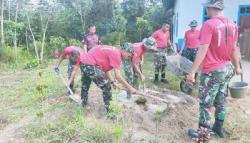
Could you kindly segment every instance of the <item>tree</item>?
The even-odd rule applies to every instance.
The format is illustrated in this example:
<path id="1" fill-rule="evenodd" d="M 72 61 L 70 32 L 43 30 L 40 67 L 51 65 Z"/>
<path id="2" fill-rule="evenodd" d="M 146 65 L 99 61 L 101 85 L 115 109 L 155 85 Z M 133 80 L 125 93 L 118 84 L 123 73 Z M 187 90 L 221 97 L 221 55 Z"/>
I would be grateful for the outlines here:
<path id="1" fill-rule="evenodd" d="M 82 28 L 83 32 L 85 30 L 86 26 L 86 17 L 90 12 L 92 5 L 92 0 L 72 0 L 71 3 L 72 1 L 72 5 L 77 12 L 80 17 Z"/>
<path id="2" fill-rule="evenodd" d="M 1 0 L 1 19 L 0 17 L 1 23 L 1 42 L 2 46 L 5 46 L 4 33 L 4 0 Z"/>
<path id="3" fill-rule="evenodd" d="M 139 40 L 141 41 L 143 36 L 146 36 L 144 37 L 148 36 L 148 34 L 147 36 L 148 32 L 150 32 L 152 28 L 151 27 L 150 23 L 147 21 L 149 20 L 147 20 L 142 17 L 137 17 L 136 22 L 137 31 L 138 31 L 140 38 Z"/>

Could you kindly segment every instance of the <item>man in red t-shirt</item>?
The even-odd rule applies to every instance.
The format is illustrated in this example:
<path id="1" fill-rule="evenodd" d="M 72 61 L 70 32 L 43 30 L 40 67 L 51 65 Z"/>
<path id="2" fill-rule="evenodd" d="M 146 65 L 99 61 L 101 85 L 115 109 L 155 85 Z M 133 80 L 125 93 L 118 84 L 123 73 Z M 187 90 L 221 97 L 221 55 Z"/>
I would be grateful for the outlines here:
<path id="1" fill-rule="evenodd" d="M 115 86 L 115 82 L 112 77 L 111 72 L 113 69 L 114 71 L 115 79 L 119 82 L 126 88 L 128 92 L 133 94 L 135 93 L 140 94 L 142 94 L 138 91 L 123 79 L 120 72 L 121 65 L 122 59 L 128 59 L 132 57 L 134 53 L 134 49 L 132 48 L 124 49 L 120 50 L 110 46 L 104 45 L 98 45 L 94 47 L 88 52 L 88 53 L 83 56 L 80 57 L 80 66 L 82 74 L 82 87 L 81 91 L 82 105 L 83 107 L 86 106 L 88 99 L 88 92 L 92 81 L 100 88 L 102 89 L 103 93 L 103 98 L 105 105 L 107 111 L 109 111 L 109 107 L 112 96 L 111 89 L 111 85 Z M 70 82 L 74 77 L 76 69 L 75 69 L 69 81 Z"/>
<path id="2" fill-rule="evenodd" d="M 165 22 L 162 26 L 162 28 L 156 31 L 152 34 L 152 37 L 156 40 L 157 46 L 157 52 L 156 52 L 154 57 L 155 71 L 155 78 L 154 82 L 157 83 L 159 82 L 159 74 L 161 74 L 161 82 L 168 83 L 168 82 L 165 75 L 166 67 L 166 55 L 168 51 L 167 51 L 171 45 L 170 36 L 170 31 L 169 33 L 170 25 L 166 23 Z"/>
<path id="3" fill-rule="evenodd" d="M 184 46 L 185 45 L 182 49 L 183 49 L 183 53 L 182 51 L 180 52 L 182 55 L 183 56 L 190 60 L 190 61 L 194 62 L 195 58 L 196 57 L 199 45 L 199 41 L 200 31 L 196 29 L 198 25 L 197 21 L 195 20 L 194 20 L 190 22 L 189 27 L 190 25 L 190 30 L 186 31 L 185 34 L 185 42 Z"/>
<path id="4" fill-rule="evenodd" d="M 59 67 L 62 61 L 66 58 L 70 59 L 69 60 L 68 65 L 68 79 L 69 79 L 72 73 L 73 69 L 74 66 L 80 63 L 76 63 L 79 62 L 80 56 L 81 54 L 82 56 L 83 52 L 81 48 L 73 46 L 68 46 L 70 47 L 66 47 L 63 51 L 61 56 L 60 57 L 58 64 L 55 68 L 55 70 L 58 74 L 60 72 Z M 74 79 L 71 80 L 73 81 L 69 83 L 70 90 L 71 89 L 74 93 Z M 70 95 L 70 94 L 69 90 L 67 94 Z"/>
<path id="5" fill-rule="evenodd" d="M 233 78 L 234 70 L 238 74 L 243 73 L 239 65 L 239 58 L 237 50 L 238 29 L 234 22 L 231 21 L 227 18 L 222 16 L 222 12 L 224 8 L 224 4 L 222 0 L 209 0 L 207 3 L 207 13 L 210 19 L 206 21 L 203 25 L 201 29 L 200 38 L 200 45 L 197 56 L 195 60 L 191 71 L 187 77 L 187 81 L 191 83 L 193 82 L 195 73 L 200 65 L 202 65 L 201 71 L 202 73 L 200 80 L 199 93 L 200 108 L 199 111 L 199 127 L 204 127 L 210 129 L 220 137 L 223 138 L 225 133 L 223 127 L 225 116 L 226 110 L 226 98 L 228 95 L 228 85 L 232 76 Z M 215 107 L 215 122 L 212 128 L 211 126 L 211 111 L 212 107 Z M 189 129 L 188 134 L 193 138 L 197 137 L 197 133 L 194 129 Z"/>
<path id="6" fill-rule="evenodd" d="M 122 60 L 125 74 L 126 80 L 129 84 L 134 86 L 134 87 L 138 88 L 139 84 L 138 82 L 138 78 L 140 78 L 142 82 L 143 80 L 144 82 L 145 78 L 142 72 L 142 68 L 143 58 L 145 53 L 150 50 L 152 51 L 156 51 L 156 42 L 154 38 L 150 37 L 151 38 L 145 38 L 143 41 L 143 42 L 131 44 L 132 43 L 125 43 L 122 47 L 122 49 L 126 49 L 133 48 L 135 52 L 132 58 Z M 131 98 L 131 94 L 127 93 L 127 98 Z"/>

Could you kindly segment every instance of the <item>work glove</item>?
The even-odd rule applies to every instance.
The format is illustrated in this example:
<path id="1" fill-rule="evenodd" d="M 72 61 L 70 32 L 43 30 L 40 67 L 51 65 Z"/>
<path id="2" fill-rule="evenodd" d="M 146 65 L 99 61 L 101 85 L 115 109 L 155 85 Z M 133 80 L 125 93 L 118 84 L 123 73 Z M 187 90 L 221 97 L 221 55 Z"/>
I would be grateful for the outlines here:
<path id="1" fill-rule="evenodd" d="M 55 67 L 54 70 L 56 73 L 57 74 L 61 73 L 60 72 L 60 69 L 57 67 Z"/>

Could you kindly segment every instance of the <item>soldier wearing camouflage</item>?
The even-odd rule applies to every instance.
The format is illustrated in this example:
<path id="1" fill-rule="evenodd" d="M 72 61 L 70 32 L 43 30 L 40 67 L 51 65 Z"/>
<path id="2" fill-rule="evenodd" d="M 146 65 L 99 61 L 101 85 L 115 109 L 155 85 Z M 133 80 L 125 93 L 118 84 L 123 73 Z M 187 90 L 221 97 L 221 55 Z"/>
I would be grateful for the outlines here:
<path id="1" fill-rule="evenodd" d="M 127 82 L 131 85 L 132 85 L 138 89 L 139 87 L 139 77 L 142 81 L 144 77 L 142 74 L 142 61 L 144 56 L 147 51 L 156 51 L 156 43 L 154 38 L 150 37 L 149 38 L 145 38 L 142 42 L 138 43 L 130 44 L 132 43 L 125 43 L 121 48 L 127 50 L 125 49 L 133 48 L 135 52 L 134 51 L 134 55 L 130 58 L 132 59 L 125 59 L 122 61 L 125 74 L 125 78 Z M 130 98 L 131 97 L 131 93 L 127 93 L 128 96 L 126 97 Z M 139 72 L 136 70 L 137 68 L 139 71 Z"/>
<path id="2" fill-rule="evenodd" d="M 216 133 L 219 137 L 224 138 L 225 134 L 223 127 L 225 118 L 226 110 L 226 98 L 228 95 L 228 85 L 230 80 L 233 76 L 235 70 L 237 74 L 241 74 L 242 71 L 239 64 L 239 58 L 237 50 L 238 28 L 236 24 L 227 18 L 222 16 L 222 12 L 224 8 L 224 4 L 222 0 L 208 0 L 206 7 L 207 13 L 210 19 L 206 21 L 203 25 L 201 29 L 200 36 L 200 46 L 198 51 L 199 55 L 195 59 L 192 70 L 187 77 L 187 81 L 192 83 L 194 78 L 195 73 L 199 67 L 200 63 L 202 62 L 201 75 L 199 91 L 199 103 L 200 107 L 199 114 L 199 127 L 204 127 L 209 129 Z M 215 107 L 215 122 L 211 128 L 212 123 L 211 122 L 212 107 Z M 193 138 L 195 134 L 188 134 Z M 233 68 L 232 62 L 235 66 Z M 189 130 L 189 133 L 193 131 Z"/>
<path id="3" fill-rule="evenodd" d="M 105 106 L 106 110 L 109 111 L 109 106 L 112 99 L 111 87 L 116 85 L 114 80 L 112 78 L 111 72 L 109 71 L 114 70 L 115 76 L 118 81 L 124 86 L 129 93 L 138 93 L 138 91 L 130 85 L 121 77 L 120 70 L 122 59 L 128 59 L 132 56 L 134 52 L 133 48 L 126 49 L 120 50 L 110 46 L 104 45 L 100 45 L 93 47 L 88 53 L 80 57 L 80 67 L 82 75 L 82 86 L 81 90 L 82 106 L 85 107 L 88 101 L 88 92 L 92 81 L 102 90 L 103 94 L 103 99 Z M 71 76 L 70 80 L 74 78 L 76 69 L 75 67 L 73 73 Z"/>
<path id="4" fill-rule="evenodd" d="M 70 47 L 66 47 L 63 51 L 58 64 L 56 68 L 59 69 L 59 67 L 62 61 L 67 57 L 69 59 L 68 64 L 68 72 L 67 70 L 68 75 L 68 79 L 70 79 L 72 73 L 75 66 L 78 65 L 79 65 L 79 59 L 80 55 L 84 54 L 83 53 L 83 50 L 81 48 L 73 46 L 68 46 Z M 74 92 L 74 79 L 72 79 L 69 85 L 70 89 Z M 67 94 L 70 95 L 70 91 L 68 91 Z M 76 59 L 73 57 L 77 57 L 77 59 Z"/>
<path id="5" fill-rule="evenodd" d="M 170 35 L 169 28 L 170 30 L 170 25 L 166 23 L 162 25 L 162 28 L 156 31 L 152 34 L 152 37 L 156 40 L 157 46 L 157 51 L 154 56 L 155 72 L 155 78 L 154 82 L 157 83 L 158 83 L 159 77 L 160 74 L 161 76 L 161 81 L 165 83 L 169 83 L 168 82 L 165 75 L 166 67 L 166 58 L 169 48 L 170 47 L 171 47 Z"/>
<path id="6" fill-rule="evenodd" d="M 198 24 L 196 20 L 194 20 L 190 22 L 189 27 L 190 25 L 190 30 L 186 31 L 185 34 L 185 43 L 183 48 L 181 49 L 184 49 L 183 52 L 181 50 L 182 56 L 183 56 L 190 60 L 190 61 L 194 62 L 195 58 L 196 57 L 199 45 L 199 39 L 200 31 L 195 28 L 199 25 Z"/>

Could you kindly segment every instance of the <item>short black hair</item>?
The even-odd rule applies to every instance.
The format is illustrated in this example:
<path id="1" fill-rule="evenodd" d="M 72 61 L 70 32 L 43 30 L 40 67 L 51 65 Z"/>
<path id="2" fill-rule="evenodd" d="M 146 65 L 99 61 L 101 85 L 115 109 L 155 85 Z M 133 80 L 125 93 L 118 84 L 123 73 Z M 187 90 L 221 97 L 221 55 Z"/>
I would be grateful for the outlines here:
<path id="1" fill-rule="evenodd" d="M 90 24 L 88 27 L 89 28 L 97 26 L 94 24 Z"/>
<path id="2" fill-rule="evenodd" d="M 70 54 L 71 57 L 75 57 L 80 56 L 80 52 L 76 50 L 73 50 Z"/>

